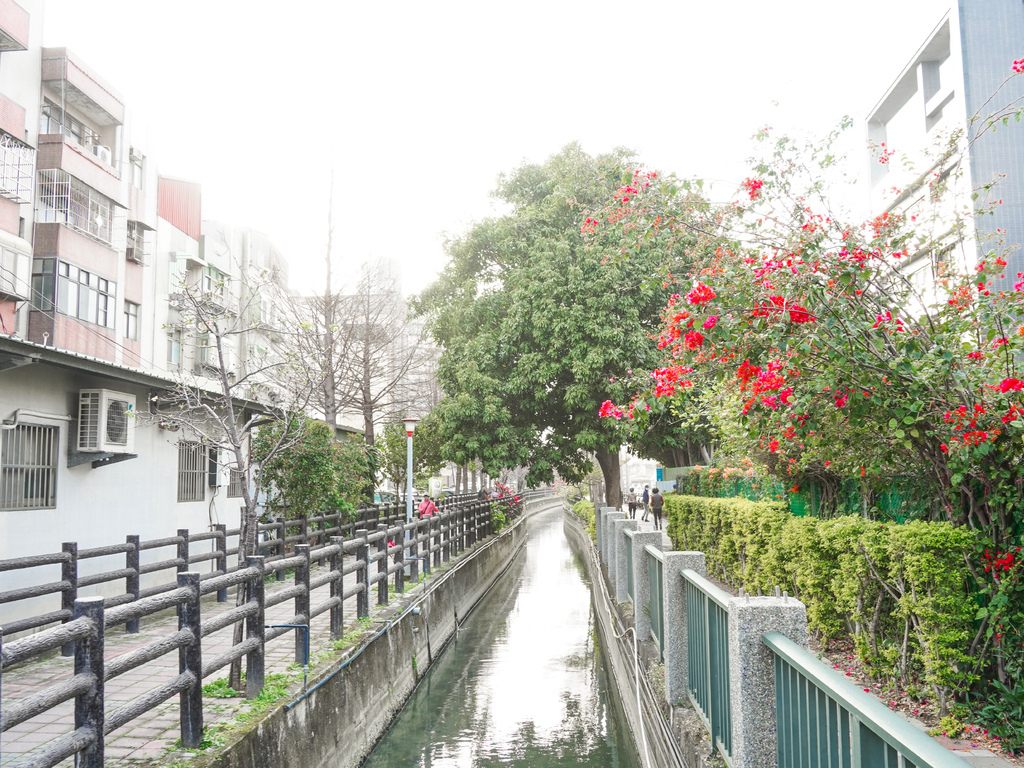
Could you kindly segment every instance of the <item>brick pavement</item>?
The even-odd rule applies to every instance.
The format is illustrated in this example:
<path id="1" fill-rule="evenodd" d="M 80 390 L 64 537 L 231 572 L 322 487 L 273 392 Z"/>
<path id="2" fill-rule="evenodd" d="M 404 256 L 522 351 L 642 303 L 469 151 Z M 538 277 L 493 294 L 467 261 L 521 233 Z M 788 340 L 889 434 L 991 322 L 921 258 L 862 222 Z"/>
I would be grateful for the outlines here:
<path id="1" fill-rule="evenodd" d="M 107 735 L 105 744 L 106 766 L 151 761 L 171 762 L 180 734 L 177 695 Z M 0 766 L 11 765 L 24 753 L 74 728 L 73 702 L 66 702 L 3 733 L 0 737 Z M 178 675 L 178 652 L 171 652 L 147 664 L 107 681 L 105 691 L 107 713 Z M 73 659 L 57 655 L 25 663 L 2 673 L 3 702 L 14 701 L 70 676 L 73 672 Z M 171 610 L 141 620 L 139 634 L 126 634 L 122 628 L 112 627 L 106 631 L 104 656 L 108 660 L 177 631 L 177 615 Z M 267 644 L 265 659 L 265 674 L 287 672 L 294 676 L 288 690 L 301 691 L 302 669 L 294 665 L 294 630 Z M 221 699 L 204 697 L 204 726 L 229 724 L 250 707 L 245 699 Z M 313 619 L 310 642 L 310 657 L 314 663 L 319 653 L 331 652 L 329 611 Z M 209 661 L 230 649 L 233 629 L 229 627 L 202 638 L 203 658 Z M 294 615 L 294 601 L 287 600 L 266 610 L 266 624 L 290 623 Z M 218 604 L 214 594 L 203 597 L 201 611 L 204 621 L 235 607 L 232 589 L 227 602 Z M 356 599 L 354 595 L 344 602 L 344 632 L 352 631 L 356 620 Z M 310 604 L 315 607 L 330 597 L 330 586 L 326 585 L 312 591 Z M 267 595 L 294 585 L 291 580 L 267 583 Z M 376 588 L 371 586 L 371 618 L 386 611 L 386 607 L 376 605 Z M 205 684 L 227 676 L 228 666 L 203 679 Z M 345 576 L 345 587 L 356 584 L 357 575 L 353 573 Z M 314 561 L 311 579 L 323 572 Z M 60 765 L 73 765 L 73 758 Z"/>

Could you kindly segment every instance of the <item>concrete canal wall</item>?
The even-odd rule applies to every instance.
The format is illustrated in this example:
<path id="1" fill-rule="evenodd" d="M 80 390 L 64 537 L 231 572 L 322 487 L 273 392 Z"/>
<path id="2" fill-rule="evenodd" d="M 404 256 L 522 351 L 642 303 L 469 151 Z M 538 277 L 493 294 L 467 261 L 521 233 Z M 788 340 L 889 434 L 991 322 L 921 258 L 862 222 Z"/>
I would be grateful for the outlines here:
<path id="1" fill-rule="evenodd" d="M 589 580 L 600 646 L 609 670 L 613 688 L 612 697 L 625 714 L 641 764 L 646 768 L 705 768 L 721 764 L 711 759 L 706 732 L 693 708 L 675 707 L 668 708 L 671 721 L 667 723 L 664 710 L 647 696 L 642 695 L 638 702 L 632 633 L 621 636 L 636 624 L 631 616 L 623 616 L 607 588 L 607 582 L 596 548 L 579 519 L 566 507 L 564 514 L 564 531 L 572 549 L 579 557 Z M 647 667 L 657 662 L 657 651 L 649 641 L 641 642 L 640 653 L 642 660 L 639 671 L 642 677 L 647 675 Z"/>
<path id="2" fill-rule="evenodd" d="M 387 729 L 412 692 L 417 683 L 476 604 L 512 562 L 526 542 L 526 517 L 563 505 L 558 498 L 530 502 L 525 513 L 513 525 L 454 560 L 442 573 L 435 573 L 425 587 L 417 586 L 392 602 L 392 612 L 384 614 L 372 639 L 352 656 L 310 680 L 308 695 L 289 703 L 261 721 L 209 764 L 218 768 L 282 768 L 286 766 L 308 768 L 353 768 L 359 765 Z"/>

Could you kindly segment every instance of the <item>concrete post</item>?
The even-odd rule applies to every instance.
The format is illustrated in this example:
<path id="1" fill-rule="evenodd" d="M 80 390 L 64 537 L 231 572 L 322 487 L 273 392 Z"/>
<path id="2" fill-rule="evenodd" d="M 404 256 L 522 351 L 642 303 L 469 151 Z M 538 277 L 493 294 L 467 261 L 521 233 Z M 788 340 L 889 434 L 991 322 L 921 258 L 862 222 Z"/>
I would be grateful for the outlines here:
<path id="1" fill-rule="evenodd" d="M 611 569 L 611 560 L 613 553 L 612 546 L 613 544 L 611 536 L 611 524 L 612 516 L 618 511 L 611 507 L 604 507 L 602 538 L 603 544 L 602 557 L 602 561 L 606 569 Z"/>
<path id="2" fill-rule="evenodd" d="M 636 532 L 632 538 L 633 578 L 634 588 L 634 621 L 638 639 L 642 642 L 651 640 L 651 628 L 648 604 L 650 599 L 650 589 L 648 567 L 648 556 L 644 548 L 649 544 L 660 548 L 662 540 L 660 531 Z"/>
<path id="3" fill-rule="evenodd" d="M 605 514 L 605 545 L 606 549 L 605 558 L 609 584 L 611 593 L 614 594 L 617 581 L 616 570 L 617 564 L 616 553 L 618 545 L 615 524 L 629 517 L 625 514 L 615 509 Z"/>
<path id="4" fill-rule="evenodd" d="M 688 653 L 686 583 L 680 572 L 684 569 L 691 569 L 702 576 L 706 576 L 705 554 L 701 552 L 665 552 L 663 608 L 665 631 L 664 656 L 666 681 L 665 696 L 670 707 L 686 701 L 689 687 L 688 672 Z"/>
<path id="5" fill-rule="evenodd" d="M 627 548 L 632 546 L 624 531 L 629 530 L 637 530 L 639 523 L 634 519 L 621 519 L 615 521 L 613 538 L 616 543 L 614 556 L 616 580 L 614 584 L 615 598 L 618 603 L 625 603 L 628 598 L 628 571 Z"/>
<path id="6" fill-rule="evenodd" d="M 595 525 L 598 551 L 600 559 L 604 561 L 604 537 L 603 533 L 605 513 L 611 509 L 603 506 L 598 506 L 595 502 Z"/>
<path id="7" fill-rule="evenodd" d="M 777 743 L 775 705 L 775 684 L 773 654 L 761 640 L 763 633 L 776 630 L 804 648 L 808 645 L 806 609 L 802 602 L 789 597 L 745 597 L 729 599 L 729 626 L 728 633 L 733 765 L 744 768 L 774 768 L 777 764 Z"/>

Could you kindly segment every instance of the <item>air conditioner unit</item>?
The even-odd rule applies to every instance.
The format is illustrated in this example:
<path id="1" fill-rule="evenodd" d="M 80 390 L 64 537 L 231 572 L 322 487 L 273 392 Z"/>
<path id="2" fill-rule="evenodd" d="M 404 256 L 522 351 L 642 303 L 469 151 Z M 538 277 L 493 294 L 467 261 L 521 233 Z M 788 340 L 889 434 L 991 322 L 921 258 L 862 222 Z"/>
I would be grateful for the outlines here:
<path id="1" fill-rule="evenodd" d="M 102 389 L 80 390 L 79 397 L 78 436 L 78 452 L 116 453 L 125 454 L 134 452 L 135 405 L 137 400 L 134 395 Z"/>
<path id="2" fill-rule="evenodd" d="M 98 159 L 107 164 L 111 164 L 112 158 L 112 153 L 109 146 L 99 145 L 93 145 L 93 152 Z"/>

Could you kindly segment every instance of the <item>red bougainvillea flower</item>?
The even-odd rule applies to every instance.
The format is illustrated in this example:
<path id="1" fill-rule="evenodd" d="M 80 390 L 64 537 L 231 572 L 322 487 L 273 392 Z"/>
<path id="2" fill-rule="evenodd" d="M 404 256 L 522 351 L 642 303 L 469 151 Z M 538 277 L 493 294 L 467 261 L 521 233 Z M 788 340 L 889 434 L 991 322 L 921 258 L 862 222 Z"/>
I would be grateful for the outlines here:
<path id="1" fill-rule="evenodd" d="M 763 303 L 754 309 L 753 314 L 756 317 L 768 317 L 781 312 L 787 308 L 789 312 L 790 320 L 795 323 L 805 323 L 815 321 L 816 317 L 812 316 L 803 306 L 795 304 L 789 304 L 785 298 L 781 296 L 769 296 L 769 303 Z"/>
<path id="2" fill-rule="evenodd" d="M 1024 382 L 1016 378 L 1006 378 L 999 384 L 999 391 L 1003 393 L 1011 391 L 1021 391 L 1024 387 Z"/>
<path id="3" fill-rule="evenodd" d="M 1014 61 L 1012 68 L 1014 72 L 1019 74 L 1024 72 L 1024 59 Z"/>
<path id="4" fill-rule="evenodd" d="M 696 286 L 686 295 L 687 302 L 692 305 L 699 305 L 715 298 L 716 294 L 712 288 L 704 283 L 698 282 Z"/>
<path id="5" fill-rule="evenodd" d="M 745 189 L 748 193 L 750 200 L 755 200 L 761 197 L 761 189 L 763 186 L 763 181 L 758 179 L 747 178 L 741 183 L 741 187 Z"/>
<path id="6" fill-rule="evenodd" d="M 702 326 L 704 329 L 709 330 L 713 329 L 717 323 L 718 319 L 718 316 L 710 316 L 705 321 Z"/>
<path id="7" fill-rule="evenodd" d="M 602 403 L 599 413 L 599 417 L 613 417 L 617 419 L 621 419 L 623 415 L 623 411 L 614 405 L 611 400 L 607 400 Z"/>
<path id="8" fill-rule="evenodd" d="M 683 338 L 684 344 L 687 350 L 694 351 L 703 345 L 704 339 L 703 335 L 697 331 L 691 330 L 686 333 Z"/>

